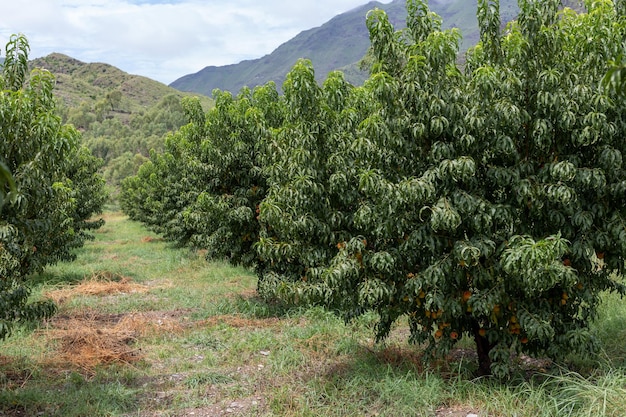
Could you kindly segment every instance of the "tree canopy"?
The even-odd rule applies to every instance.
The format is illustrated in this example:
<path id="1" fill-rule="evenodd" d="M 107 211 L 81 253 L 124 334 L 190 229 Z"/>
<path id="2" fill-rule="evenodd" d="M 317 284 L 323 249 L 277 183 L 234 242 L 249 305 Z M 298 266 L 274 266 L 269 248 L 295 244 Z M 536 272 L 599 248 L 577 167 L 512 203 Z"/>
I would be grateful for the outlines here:
<path id="1" fill-rule="evenodd" d="M 6 47 L 6 55 L 0 79 L 0 195 L 4 204 L 0 205 L 0 340 L 10 334 L 12 324 L 18 320 L 27 320 L 51 315 L 54 310 L 52 303 L 47 301 L 29 303 L 28 275 L 42 271 L 44 267 L 62 260 L 74 259 L 73 251 L 93 236 L 88 232 L 101 226 L 103 221 L 90 219 L 93 214 L 100 212 L 107 197 L 102 177 L 96 173 L 102 163 L 80 144 L 80 134 L 72 126 L 63 124 L 56 112 L 52 91 L 54 83 L 51 73 L 40 69 L 27 73 L 29 45 L 24 35 L 13 35 Z"/>
<path id="2" fill-rule="evenodd" d="M 476 342 L 479 374 L 507 375 L 512 353 L 521 352 L 560 358 L 571 352 L 591 353 L 597 348 L 589 328 L 605 290 L 626 293 L 622 280 L 626 256 L 626 140 L 626 102 L 616 89 L 601 88 L 602 80 L 625 51 L 626 25 L 623 1 L 586 1 L 587 13 L 559 9 L 560 0 L 519 1 L 521 15 L 502 32 L 497 0 L 479 0 L 477 13 L 482 41 L 468 52 L 463 68 L 457 62 L 460 32 L 441 29 L 441 19 L 429 11 L 426 0 L 407 0 L 407 29 L 396 31 L 383 11 L 374 8 L 366 17 L 371 41 L 371 75 L 362 88 L 347 84 L 340 73 L 332 73 L 321 87 L 316 83 L 311 63 L 302 59 L 293 67 L 283 87 L 284 96 L 256 102 L 251 108 L 250 92 L 222 96 L 231 111 L 209 113 L 171 137 L 171 151 L 156 156 L 124 187 L 126 210 L 142 221 L 172 199 L 179 204 L 165 222 L 152 216 L 154 227 L 185 228 L 194 243 L 216 257 L 244 253 L 258 269 L 260 294 L 292 304 L 323 305 L 349 319 L 373 311 L 380 318 L 375 332 L 381 341 L 401 317 L 409 321 L 410 342 L 426 346 L 427 354 L 444 355 L 464 336 Z M 149 190 L 137 185 L 149 179 L 155 183 Z M 258 202 L 256 222 L 250 210 Z M 235 169 L 226 161 L 239 161 Z"/>

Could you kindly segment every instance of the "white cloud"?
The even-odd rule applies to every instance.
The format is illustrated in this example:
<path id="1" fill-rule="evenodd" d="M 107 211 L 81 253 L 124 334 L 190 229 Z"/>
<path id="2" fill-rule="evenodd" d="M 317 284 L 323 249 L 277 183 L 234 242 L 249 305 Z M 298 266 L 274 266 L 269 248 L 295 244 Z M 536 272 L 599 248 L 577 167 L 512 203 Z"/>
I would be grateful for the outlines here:
<path id="1" fill-rule="evenodd" d="M 0 25 L 0 41 L 3 47 L 12 33 L 23 33 L 28 37 L 31 48 L 31 58 L 44 56 L 52 52 L 60 52 L 86 62 L 106 62 L 130 73 L 144 75 L 167 84 L 184 75 L 195 72 L 209 65 L 224 65 L 261 57 L 304 30 L 321 25 L 335 15 L 367 3 L 367 0 L 271 0 L 267 1 L 233 0 L 227 1 L 171 0 L 27 0 L 23 2 L 7 2 L 3 7 Z"/>

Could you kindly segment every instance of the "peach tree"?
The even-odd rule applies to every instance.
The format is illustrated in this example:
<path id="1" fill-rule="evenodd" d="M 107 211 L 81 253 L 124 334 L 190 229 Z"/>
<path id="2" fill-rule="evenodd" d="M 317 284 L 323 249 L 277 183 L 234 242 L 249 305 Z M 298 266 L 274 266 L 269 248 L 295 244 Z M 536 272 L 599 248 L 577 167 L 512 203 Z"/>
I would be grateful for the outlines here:
<path id="1" fill-rule="evenodd" d="M 107 197 L 102 177 L 97 174 L 101 161 L 93 157 L 86 148 L 80 146 L 80 133 L 70 125 L 63 125 L 57 113 L 52 92 L 54 81 L 50 72 L 37 69 L 27 74 L 29 45 L 24 35 L 13 35 L 6 46 L 6 57 L 0 75 L 0 168 L 0 266 L 0 339 L 8 336 L 15 321 L 47 317 L 55 311 L 51 302 L 29 302 L 28 276 L 40 272 L 47 266 L 62 260 L 72 260 L 75 256 L 74 251 L 94 236 L 88 232 L 101 226 L 102 220 L 91 220 L 92 215 L 100 212 Z"/>
<path id="2" fill-rule="evenodd" d="M 317 84 L 311 62 L 300 59 L 289 73 L 283 87 L 285 94 L 286 114 L 284 122 L 264 144 L 264 156 L 261 164 L 269 185 L 266 195 L 259 207 L 260 234 L 254 247 L 262 267 L 259 271 L 260 291 L 269 297 L 274 289 L 288 302 L 302 301 L 308 297 L 300 293 L 301 288 L 293 288 L 288 284 L 317 279 L 322 267 L 329 264 L 338 252 L 338 247 L 357 232 L 354 227 L 353 212 L 361 195 L 348 184 L 358 180 L 358 166 L 345 162 L 359 152 L 360 145 L 353 140 L 358 125 L 364 121 L 372 102 L 362 89 L 351 87 L 340 72 L 331 73 L 321 87 Z M 315 286 L 306 286 L 307 289 L 324 290 Z M 348 302 L 347 297 L 340 304 Z"/>
<path id="3" fill-rule="evenodd" d="M 207 259 L 228 259 L 232 264 L 253 267 L 261 267 L 252 249 L 259 236 L 259 224 L 257 220 L 259 205 L 265 197 L 267 189 L 265 174 L 261 168 L 264 142 L 270 137 L 273 129 L 284 122 L 284 104 L 273 83 L 252 89 L 244 88 L 234 98 L 230 92 L 214 91 L 215 106 L 207 115 L 206 128 L 197 165 L 202 168 L 203 190 L 183 212 L 184 221 L 196 231 L 190 244 L 207 250 Z"/>
<path id="4" fill-rule="evenodd" d="M 157 233 L 161 234 L 167 239 L 185 245 L 194 234 L 184 223 L 181 212 L 195 199 L 202 189 L 201 176 L 196 174 L 197 166 L 195 155 L 200 154 L 200 144 L 204 136 L 205 124 L 205 115 L 198 98 L 184 98 L 182 104 L 188 123 L 176 132 L 165 137 L 165 151 L 161 153 L 150 150 L 150 159 L 140 166 L 137 175 L 125 178 L 122 182 L 119 199 L 121 208 L 128 214 L 131 219 L 141 221 Z"/>
<path id="5" fill-rule="evenodd" d="M 599 86 L 611 63 L 623 52 L 626 28 L 623 1 L 587 1 L 587 12 L 559 11 L 559 0 L 520 0 L 520 17 L 501 31 L 497 0 L 479 0 L 478 13 L 482 41 L 467 54 L 463 71 L 456 64 L 460 34 L 455 30 L 441 31 L 441 19 L 429 11 L 425 0 L 408 0 L 407 28 L 396 32 L 382 10 L 372 10 L 367 17 L 373 62 L 369 81 L 356 89 L 332 78 L 321 89 L 312 82 L 312 70 L 302 63 L 295 66 L 284 87 L 288 113 L 285 125 L 277 131 L 267 162 L 269 193 L 260 206 L 261 237 L 255 248 L 267 267 L 261 272 L 261 293 L 292 303 L 319 304 L 351 317 L 372 311 L 378 314 L 377 338 L 384 339 L 397 319 L 408 318 L 413 343 L 426 345 L 427 354 L 444 355 L 464 336 L 474 339 L 478 355 L 478 374 L 507 375 L 511 356 L 515 351 L 560 358 L 571 352 L 592 353 L 596 347 L 590 326 L 605 290 L 626 293 L 622 281 L 626 251 L 626 121 L 625 100 Z"/>
<path id="6" fill-rule="evenodd" d="M 258 207 L 266 192 L 265 176 L 260 166 L 264 139 L 270 136 L 273 129 L 282 124 L 284 110 L 282 101 L 273 83 L 253 89 L 243 88 L 236 97 L 228 92 L 214 91 L 215 106 L 205 113 L 196 98 L 183 100 L 189 123 L 166 139 L 165 153 L 151 153 L 150 161 L 140 167 L 138 174 L 122 181 L 121 206 L 131 218 L 142 221 L 169 240 L 205 250 L 208 258 L 228 258 L 232 263 L 255 267 L 258 259 L 250 247 L 258 239 L 259 225 L 256 219 Z"/>

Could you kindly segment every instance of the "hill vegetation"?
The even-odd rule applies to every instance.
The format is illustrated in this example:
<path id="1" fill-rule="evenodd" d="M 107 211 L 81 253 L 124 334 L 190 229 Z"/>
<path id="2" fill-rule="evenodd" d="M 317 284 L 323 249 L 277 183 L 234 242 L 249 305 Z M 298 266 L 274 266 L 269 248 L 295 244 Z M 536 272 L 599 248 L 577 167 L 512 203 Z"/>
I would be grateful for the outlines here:
<path id="1" fill-rule="evenodd" d="M 198 96 L 203 107 L 208 110 L 212 105 L 212 100 L 206 96 L 190 93 L 183 93 L 166 85 L 142 76 L 128 74 L 113 66 L 103 63 L 86 63 L 56 52 L 45 57 L 32 60 L 29 65 L 33 68 L 45 68 L 54 75 L 56 83 L 53 92 L 58 101 L 58 109 L 64 122 L 72 124 L 82 132 L 83 141 L 94 155 L 103 159 L 105 176 L 110 184 L 115 185 L 123 178 L 135 172 L 137 167 L 146 159 L 151 149 L 162 150 L 165 135 L 176 130 L 186 123 L 180 100 L 188 96 Z"/>
<path id="2" fill-rule="evenodd" d="M 161 83 L 142 76 L 129 74 L 111 65 L 104 63 L 86 63 L 59 53 L 53 53 L 31 61 L 31 67 L 43 68 L 55 75 L 56 80 L 55 95 L 63 100 L 64 104 L 69 107 L 79 107 L 81 103 L 86 102 L 93 106 L 99 100 L 116 90 L 122 93 L 121 99 L 116 104 L 112 110 L 121 113 L 136 113 L 156 105 L 165 95 L 174 94 L 180 97 L 184 95 Z"/>

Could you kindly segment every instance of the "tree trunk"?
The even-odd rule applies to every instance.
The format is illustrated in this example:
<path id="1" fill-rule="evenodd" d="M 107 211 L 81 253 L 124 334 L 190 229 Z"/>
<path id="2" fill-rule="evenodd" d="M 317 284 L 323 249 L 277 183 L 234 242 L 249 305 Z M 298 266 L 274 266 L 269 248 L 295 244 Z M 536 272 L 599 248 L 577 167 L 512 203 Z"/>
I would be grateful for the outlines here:
<path id="1" fill-rule="evenodd" d="M 478 325 L 474 330 L 474 337 L 476 345 L 478 358 L 478 368 L 475 374 L 478 377 L 491 375 L 491 361 L 489 355 L 490 350 L 494 347 L 489 342 L 486 337 L 480 335 Z"/>

